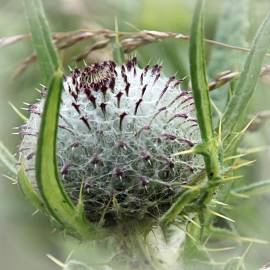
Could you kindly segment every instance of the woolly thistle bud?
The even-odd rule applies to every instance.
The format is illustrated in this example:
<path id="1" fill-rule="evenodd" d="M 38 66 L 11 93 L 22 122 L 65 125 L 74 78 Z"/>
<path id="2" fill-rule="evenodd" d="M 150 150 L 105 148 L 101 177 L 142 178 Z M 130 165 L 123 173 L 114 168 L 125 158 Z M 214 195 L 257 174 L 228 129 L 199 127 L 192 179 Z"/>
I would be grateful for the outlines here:
<path id="1" fill-rule="evenodd" d="M 173 153 L 189 149 L 199 142 L 199 132 L 196 118 L 194 116 L 194 102 L 190 93 L 179 88 L 182 81 L 174 77 L 166 78 L 161 75 L 161 65 L 156 65 L 139 68 L 135 58 L 120 66 L 111 61 L 93 64 L 82 69 L 75 68 L 64 80 L 57 139 L 57 158 L 59 172 L 62 176 L 63 187 L 76 204 L 82 188 L 86 218 L 91 222 L 98 223 L 102 218 L 104 226 L 112 226 L 131 219 L 141 220 L 148 218 L 155 220 L 169 208 L 180 193 L 184 190 L 183 185 L 188 183 L 194 173 L 201 169 L 202 163 L 199 157 L 191 155 L 173 158 Z M 20 153 L 24 160 L 27 174 L 31 181 L 35 185 L 35 155 L 37 144 L 37 138 L 46 92 L 43 91 L 43 96 L 39 102 L 29 106 L 30 117 L 26 124 L 22 126 L 21 133 L 23 137 L 20 147 Z"/>

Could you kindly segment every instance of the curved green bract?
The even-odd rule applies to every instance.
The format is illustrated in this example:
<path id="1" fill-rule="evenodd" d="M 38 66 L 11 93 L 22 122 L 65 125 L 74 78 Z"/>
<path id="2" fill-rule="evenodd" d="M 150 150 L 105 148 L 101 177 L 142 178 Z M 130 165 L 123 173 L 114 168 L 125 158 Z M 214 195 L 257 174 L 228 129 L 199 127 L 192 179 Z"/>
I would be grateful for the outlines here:
<path id="1" fill-rule="evenodd" d="M 257 33 L 252 45 L 251 50 L 245 62 L 244 68 L 240 76 L 240 79 L 224 113 L 222 125 L 223 137 L 225 137 L 233 133 L 238 132 L 242 129 L 243 121 L 246 116 L 247 108 L 250 100 L 255 89 L 256 84 L 259 76 L 264 57 L 266 53 L 270 43 L 270 13 L 269 13 L 257 32 Z"/>
<path id="2" fill-rule="evenodd" d="M 48 91 L 48 95 L 45 104 L 42 117 L 38 141 L 36 164 L 36 175 L 38 187 L 47 209 L 49 213 L 69 231 L 73 234 L 76 233 L 82 236 L 99 237 L 93 225 L 90 225 L 84 218 L 82 207 L 76 207 L 66 193 L 62 185 L 61 179 L 59 178 L 57 165 L 56 150 L 56 146 L 58 122 L 61 96 L 62 89 L 63 85 L 62 80 L 63 76 L 61 71 L 57 71 L 54 76 Z"/>

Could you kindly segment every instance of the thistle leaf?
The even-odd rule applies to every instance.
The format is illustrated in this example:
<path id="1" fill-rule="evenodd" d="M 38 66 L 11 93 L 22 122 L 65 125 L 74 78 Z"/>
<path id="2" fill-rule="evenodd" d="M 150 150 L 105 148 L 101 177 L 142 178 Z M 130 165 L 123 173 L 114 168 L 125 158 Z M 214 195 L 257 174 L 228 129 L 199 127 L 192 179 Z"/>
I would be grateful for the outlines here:
<path id="1" fill-rule="evenodd" d="M 269 13 L 257 32 L 257 33 L 252 45 L 251 50 L 245 62 L 244 68 L 242 72 L 238 83 L 225 111 L 222 124 L 223 132 L 224 137 L 235 132 L 239 131 L 246 115 L 247 108 L 250 100 L 255 89 L 256 84 L 259 76 L 261 67 L 263 63 L 263 60 L 269 46 L 270 40 L 270 13 Z"/>
<path id="2" fill-rule="evenodd" d="M 38 60 L 43 78 L 44 79 L 44 83 L 48 84 L 50 81 L 55 71 L 59 68 L 60 64 L 59 58 L 53 43 L 49 27 L 44 11 L 41 0 L 24 0 L 25 7 L 26 13 L 28 20 L 34 48 L 37 54 Z"/>
<path id="3" fill-rule="evenodd" d="M 94 228 L 89 225 L 82 216 L 78 214 L 76 207 L 66 193 L 62 185 L 62 181 L 59 177 L 57 166 L 56 150 L 56 146 L 58 122 L 60 104 L 62 88 L 63 85 L 62 80 L 63 76 L 61 71 L 57 71 L 54 76 L 50 86 L 44 108 L 38 140 L 38 144 L 36 162 L 36 176 L 39 189 L 42 197 L 50 214 L 59 222 L 74 233 L 74 232 L 84 236 L 93 234 Z"/>

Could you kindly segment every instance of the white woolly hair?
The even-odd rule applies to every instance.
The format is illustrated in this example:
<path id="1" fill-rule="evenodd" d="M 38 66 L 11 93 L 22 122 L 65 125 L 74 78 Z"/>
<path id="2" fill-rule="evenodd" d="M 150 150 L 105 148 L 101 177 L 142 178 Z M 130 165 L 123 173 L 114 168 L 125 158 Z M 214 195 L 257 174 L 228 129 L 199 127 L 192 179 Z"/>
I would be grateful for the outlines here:
<path id="1" fill-rule="evenodd" d="M 174 199 L 183 190 L 182 185 L 188 183 L 193 175 L 201 170 L 202 164 L 201 158 L 192 155 L 176 158 L 171 158 L 173 153 L 188 149 L 199 142 L 199 132 L 194 110 L 194 101 L 189 92 L 182 90 L 180 86 L 182 82 L 174 77 L 166 78 L 161 75 L 161 66 L 157 65 L 151 67 L 139 68 L 134 58 L 124 65 L 118 67 L 112 60 L 88 66 L 82 69 L 75 69 L 64 80 L 57 141 L 57 150 L 58 164 L 65 190 L 76 203 L 82 184 L 85 203 L 86 214 L 89 220 L 97 223 L 104 215 L 105 225 L 111 225 L 126 218 L 143 218 L 147 216 L 156 218 L 170 207 Z M 35 183 L 35 156 L 37 139 L 45 96 L 40 101 L 29 106 L 30 117 L 27 123 L 22 126 L 21 133 L 23 137 L 20 147 L 20 154 L 24 161 L 29 178 Z"/>

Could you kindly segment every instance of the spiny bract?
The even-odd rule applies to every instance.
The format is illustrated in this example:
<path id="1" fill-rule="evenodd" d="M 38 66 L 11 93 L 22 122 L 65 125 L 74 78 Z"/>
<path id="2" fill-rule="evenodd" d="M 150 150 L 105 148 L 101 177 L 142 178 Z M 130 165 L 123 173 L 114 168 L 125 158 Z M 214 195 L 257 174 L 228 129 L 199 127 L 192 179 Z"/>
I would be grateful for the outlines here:
<path id="1" fill-rule="evenodd" d="M 64 80 L 57 141 L 57 149 L 58 165 L 65 190 L 76 204 L 82 185 L 86 217 L 92 222 L 99 222 L 102 218 L 104 226 L 110 226 L 128 219 L 143 219 L 147 217 L 156 219 L 170 207 L 177 196 L 184 190 L 183 185 L 188 183 L 193 175 L 201 169 L 202 164 L 200 158 L 191 155 L 173 159 L 172 154 L 181 151 L 186 150 L 198 143 L 199 135 L 197 121 L 194 117 L 194 101 L 189 92 L 181 90 L 180 86 L 182 81 L 173 77 L 167 78 L 161 77 L 161 65 L 147 66 L 141 69 L 134 58 L 120 66 L 111 61 L 93 64 L 82 69 L 75 68 Z M 20 154 L 24 161 L 27 173 L 32 182 L 35 183 L 35 156 L 38 133 L 46 91 L 45 90 L 40 101 L 35 104 L 29 105 L 28 109 L 31 113 L 29 121 L 21 128 L 22 142 L 19 148 Z"/>

